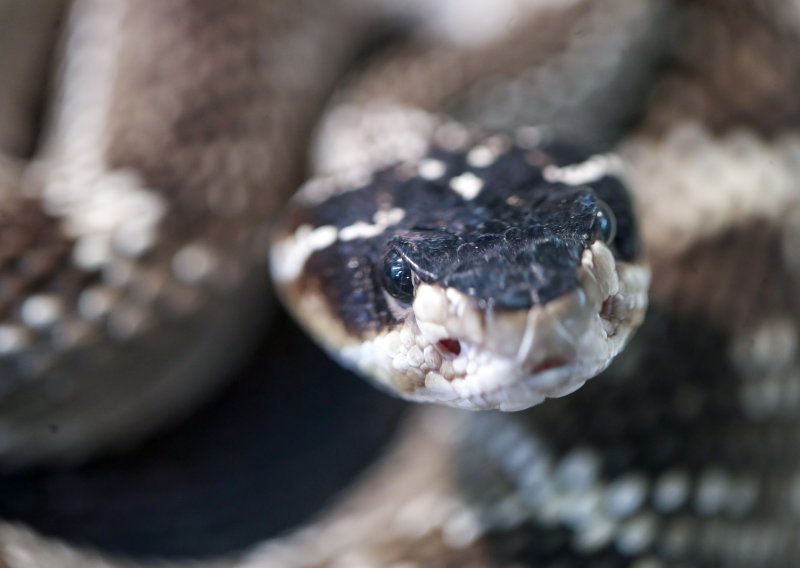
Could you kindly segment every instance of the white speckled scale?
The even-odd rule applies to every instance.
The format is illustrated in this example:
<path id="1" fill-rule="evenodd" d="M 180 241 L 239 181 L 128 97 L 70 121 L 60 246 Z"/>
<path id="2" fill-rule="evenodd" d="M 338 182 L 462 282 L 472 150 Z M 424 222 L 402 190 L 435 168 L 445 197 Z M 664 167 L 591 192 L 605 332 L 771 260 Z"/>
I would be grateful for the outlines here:
<path id="1" fill-rule="evenodd" d="M 101 448 L 132 442 L 206 396 L 247 348 L 254 324 L 263 317 L 268 288 L 264 241 L 276 209 L 299 179 L 306 133 L 347 49 L 318 19 L 281 16 L 282 5 L 243 1 L 233 10 L 216 11 L 212 3 L 180 1 L 175 3 L 79 0 L 70 6 L 55 93 L 34 159 L 3 190 L 3 264 L 0 274 L 0 462 L 5 469 L 43 460 L 77 461 Z M 260 53 L 275 51 L 290 38 L 308 59 L 291 67 L 279 60 L 261 58 Z M 276 86 L 290 83 L 307 94 L 293 101 Z M 327 23 L 342 29 L 355 29 L 355 20 L 337 16 Z M 32 3 L 31 10 L 55 10 L 41 0 Z M 224 33 L 237 34 L 239 42 L 227 42 Z M 45 11 L 40 25 L 54 27 Z M 20 9 L 20 26 L 29 16 Z M 35 48 L 19 45 L 26 55 Z"/>

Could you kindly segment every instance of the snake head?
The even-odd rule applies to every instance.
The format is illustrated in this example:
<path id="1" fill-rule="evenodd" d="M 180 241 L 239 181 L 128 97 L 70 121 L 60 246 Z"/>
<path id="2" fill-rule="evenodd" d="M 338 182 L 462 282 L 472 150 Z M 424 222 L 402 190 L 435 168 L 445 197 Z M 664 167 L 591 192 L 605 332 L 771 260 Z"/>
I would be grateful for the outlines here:
<path id="1" fill-rule="evenodd" d="M 586 157 L 566 147 L 551 145 L 528 148 L 494 140 L 458 150 L 435 148 L 423 159 L 386 168 L 363 178 L 315 180 L 300 190 L 276 234 L 271 256 L 274 280 L 288 307 L 326 350 L 347 365 L 404 398 L 465 408 L 519 410 L 573 391 L 607 367 L 644 318 L 650 274 L 640 259 L 631 197 L 614 173 L 616 161 L 610 156 Z"/>

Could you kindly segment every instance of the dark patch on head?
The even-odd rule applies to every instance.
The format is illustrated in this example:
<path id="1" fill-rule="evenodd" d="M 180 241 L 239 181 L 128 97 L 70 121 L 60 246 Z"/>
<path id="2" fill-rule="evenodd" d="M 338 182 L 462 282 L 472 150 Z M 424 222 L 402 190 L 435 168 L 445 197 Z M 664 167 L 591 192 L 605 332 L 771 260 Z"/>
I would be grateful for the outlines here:
<path id="1" fill-rule="evenodd" d="M 583 250 L 594 240 L 593 227 L 598 202 L 591 191 L 562 187 L 555 191 L 549 184 L 528 191 L 522 207 L 509 207 L 501 203 L 481 205 L 463 202 L 440 216 L 451 215 L 462 224 L 457 228 L 449 224 L 425 223 L 398 233 L 387 244 L 407 258 L 423 281 L 454 288 L 478 300 L 481 304 L 503 309 L 525 308 L 549 301 L 578 285 L 578 268 Z"/>
<path id="2" fill-rule="evenodd" d="M 316 289 L 324 295 L 330 307 L 338 316 L 348 330 L 360 332 L 379 329 L 385 325 L 395 322 L 384 293 L 380 273 L 382 253 L 379 242 L 356 240 L 348 242 L 339 242 L 323 251 L 319 251 L 311 255 L 307 262 L 302 285 Z"/>
<path id="3" fill-rule="evenodd" d="M 629 261 L 636 253 L 636 237 L 630 200 L 620 181 L 609 177 L 581 187 L 545 181 L 541 170 L 548 165 L 564 165 L 583 162 L 588 157 L 571 148 L 552 145 L 531 150 L 514 147 L 483 168 L 467 164 L 467 153 L 434 149 L 430 157 L 445 163 L 446 173 L 435 181 L 407 174 L 408 167 L 392 167 L 379 172 L 364 187 L 332 197 L 320 205 L 292 214 L 313 226 L 332 225 L 342 229 L 358 222 L 373 224 L 375 211 L 399 208 L 406 212 L 402 220 L 376 237 L 337 242 L 309 257 L 302 285 L 320 289 L 351 330 L 360 331 L 382 327 L 395 321 L 385 294 L 386 257 L 396 260 L 399 254 L 410 266 L 417 280 L 455 288 L 491 309 L 522 309 L 547 302 L 576 288 L 582 252 L 602 234 L 602 215 L 610 210 L 616 224 L 616 235 L 612 248 L 619 257 Z M 470 172 L 482 180 L 483 188 L 473 200 L 467 200 L 449 186 L 452 178 Z"/>
<path id="4" fill-rule="evenodd" d="M 606 176 L 590 185 L 598 197 L 610 208 L 614 215 L 616 223 L 616 233 L 611 246 L 617 257 L 625 261 L 631 261 L 637 258 L 641 253 L 638 231 L 632 199 L 629 192 L 618 178 L 611 176 Z"/>

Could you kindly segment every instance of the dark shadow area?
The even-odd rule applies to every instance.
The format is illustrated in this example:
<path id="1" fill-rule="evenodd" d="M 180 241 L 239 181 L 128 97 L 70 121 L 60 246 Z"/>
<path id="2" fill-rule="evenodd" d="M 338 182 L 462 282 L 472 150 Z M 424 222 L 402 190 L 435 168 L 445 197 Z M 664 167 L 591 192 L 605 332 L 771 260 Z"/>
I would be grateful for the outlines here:
<path id="1" fill-rule="evenodd" d="M 383 394 L 329 360 L 282 314 L 264 337 L 256 354 L 221 396 L 176 427 L 132 451 L 69 470 L 46 470 L 0 477 L 0 517 L 29 524 L 42 533 L 119 554 L 135 556 L 200 557 L 235 551 L 299 524 L 327 504 L 375 460 L 392 435 L 406 405 Z"/>

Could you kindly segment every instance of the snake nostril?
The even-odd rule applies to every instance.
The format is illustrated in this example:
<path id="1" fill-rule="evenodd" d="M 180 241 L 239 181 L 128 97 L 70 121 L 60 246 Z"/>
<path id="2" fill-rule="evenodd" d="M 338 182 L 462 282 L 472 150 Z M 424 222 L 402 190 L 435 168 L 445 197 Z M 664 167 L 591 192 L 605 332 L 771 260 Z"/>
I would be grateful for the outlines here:
<path id="1" fill-rule="evenodd" d="M 437 344 L 440 350 L 448 354 L 456 356 L 460 354 L 461 350 L 461 345 L 458 339 L 446 338 L 438 341 Z"/>

